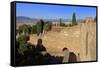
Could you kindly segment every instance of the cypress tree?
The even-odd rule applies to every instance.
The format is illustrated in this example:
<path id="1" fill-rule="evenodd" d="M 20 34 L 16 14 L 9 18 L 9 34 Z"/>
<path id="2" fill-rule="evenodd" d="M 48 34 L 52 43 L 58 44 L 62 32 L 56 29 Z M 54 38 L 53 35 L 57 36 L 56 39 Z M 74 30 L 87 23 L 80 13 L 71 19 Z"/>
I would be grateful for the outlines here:
<path id="1" fill-rule="evenodd" d="M 72 25 L 77 25 L 76 16 L 75 12 L 74 14 L 73 12 L 72 21 Z"/>

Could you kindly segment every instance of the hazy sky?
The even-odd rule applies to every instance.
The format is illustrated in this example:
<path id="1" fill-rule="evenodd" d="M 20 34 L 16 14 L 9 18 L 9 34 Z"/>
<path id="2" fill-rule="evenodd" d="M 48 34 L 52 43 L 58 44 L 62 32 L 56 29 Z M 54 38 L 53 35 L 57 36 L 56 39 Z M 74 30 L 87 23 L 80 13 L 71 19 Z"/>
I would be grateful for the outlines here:
<path id="1" fill-rule="evenodd" d="M 96 8 L 94 7 L 88 7 L 74 6 L 70 6 L 56 5 L 51 5 L 39 4 L 25 3 L 17 3 L 16 6 L 16 15 L 19 16 L 24 16 L 32 18 L 47 19 L 60 19 L 58 18 L 67 19 L 71 19 L 72 17 L 73 12 L 77 13 L 76 14 L 76 18 L 79 19 L 84 19 L 86 17 L 95 17 L 96 15 Z"/>

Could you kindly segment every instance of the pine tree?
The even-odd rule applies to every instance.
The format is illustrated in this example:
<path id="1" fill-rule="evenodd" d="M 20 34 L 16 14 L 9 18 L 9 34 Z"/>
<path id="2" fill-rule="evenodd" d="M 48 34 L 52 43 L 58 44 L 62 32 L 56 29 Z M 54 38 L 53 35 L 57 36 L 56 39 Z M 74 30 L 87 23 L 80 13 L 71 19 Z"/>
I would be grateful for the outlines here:
<path id="1" fill-rule="evenodd" d="M 77 25 L 76 16 L 75 12 L 74 14 L 73 12 L 72 21 L 72 25 Z"/>
<path id="2" fill-rule="evenodd" d="M 60 27 L 62 23 L 62 19 L 60 17 Z"/>
<path id="3" fill-rule="evenodd" d="M 63 24 L 61 17 L 60 19 L 60 26 L 66 26 L 64 22 Z"/>

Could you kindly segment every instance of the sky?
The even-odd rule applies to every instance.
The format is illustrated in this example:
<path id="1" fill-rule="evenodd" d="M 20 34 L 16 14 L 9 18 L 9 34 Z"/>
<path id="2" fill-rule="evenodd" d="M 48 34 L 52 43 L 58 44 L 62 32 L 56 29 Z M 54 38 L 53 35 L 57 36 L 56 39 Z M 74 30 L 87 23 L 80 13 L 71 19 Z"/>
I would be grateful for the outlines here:
<path id="1" fill-rule="evenodd" d="M 85 17 L 93 17 L 93 19 L 96 15 L 96 8 L 94 7 L 89 7 L 75 6 L 71 6 L 65 5 L 67 6 L 61 5 L 53 5 L 43 4 L 39 4 L 25 3 L 16 3 L 16 16 L 23 16 L 32 18 L 43 19 L 61 19 L 59 18 L 66 19 L 71 19 L 74 12 L 75 12 L 77 20 L 78 19 L 85 19 Z"/>

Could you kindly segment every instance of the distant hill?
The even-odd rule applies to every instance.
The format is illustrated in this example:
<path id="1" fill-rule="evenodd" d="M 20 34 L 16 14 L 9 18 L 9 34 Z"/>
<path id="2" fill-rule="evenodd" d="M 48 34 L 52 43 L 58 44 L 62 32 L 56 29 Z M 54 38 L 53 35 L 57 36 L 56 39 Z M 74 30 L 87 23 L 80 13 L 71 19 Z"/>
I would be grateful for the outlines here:
<path id="1" fill-rule="evenodd" d="M 38 19 L 34 19 L 27 17 L 23 16 L 20 16 L 16 17 L 17 24 L 18 23 L 33 23 L 38 21 Z"/>
<path id="2" fill-rule="evenodd" d="M 17 16 L 16 19 L 17 23 L 35 23 L 41 19 L 39 19 L 31 18 L 23 16 Z M 44 19 L 44 21 L 47 21 L 58 22 L 61 20 L 59 19 Z M 71 22 L 71 19 L 62 19 L 62 22 Z M 78 21 L 79 22 L 83 20 L 81 19 L 80 19 L 76 21 Z"/>

